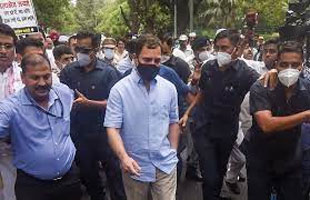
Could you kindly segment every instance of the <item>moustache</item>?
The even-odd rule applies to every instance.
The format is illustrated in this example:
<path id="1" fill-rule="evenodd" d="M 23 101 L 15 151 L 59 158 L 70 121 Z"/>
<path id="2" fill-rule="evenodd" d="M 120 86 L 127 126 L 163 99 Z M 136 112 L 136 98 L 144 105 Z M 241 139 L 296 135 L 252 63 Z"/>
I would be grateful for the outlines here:
<path id="1" fill-rule="evenodd" d="M 34 89 L 36 90 L 50 90 L 51 87 L 49 86 L 39 86 Z"/>

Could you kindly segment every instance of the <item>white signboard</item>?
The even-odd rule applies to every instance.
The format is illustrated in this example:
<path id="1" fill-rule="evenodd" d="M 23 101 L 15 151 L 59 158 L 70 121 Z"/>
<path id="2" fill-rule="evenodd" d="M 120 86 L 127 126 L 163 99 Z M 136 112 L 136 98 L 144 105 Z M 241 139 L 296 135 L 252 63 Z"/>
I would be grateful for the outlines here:
<path id="1" fill-rule="evenodd" d="M 17 34 L 21 34 L 26 33 L 38 31 L 37 30 L 38 25 L 37 20 L 34 8 L 31 0 L 0 0 L 0 13 L 1 19 L 3 23 L 7 24 L 16 30 Z"/>

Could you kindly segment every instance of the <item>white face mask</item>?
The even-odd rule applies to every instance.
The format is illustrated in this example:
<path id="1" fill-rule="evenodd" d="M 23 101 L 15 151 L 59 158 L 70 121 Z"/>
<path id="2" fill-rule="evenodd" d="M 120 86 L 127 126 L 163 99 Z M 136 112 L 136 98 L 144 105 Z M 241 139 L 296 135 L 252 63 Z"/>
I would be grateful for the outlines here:
<path id="1" fill-rule="evenodd" d="M 163 63 L 167 62 L 170 58 L 170 56 L 164 55 L 162 55 L 161 58 L 161 63 Z"/>
<path id="2" fill-rule="evenodd" d="M 278 77 L 281 83 L 287 87 L 289 87 L 295 84 L 298 80 L 300 73 L 300 71 L 296 69 L 289 68 L 284 70 L 283 70 L 279 72 Z"/>
<path id="3" fill-rule="evenodd" d="M 81 67 L 83 67 L 89 65 L 91 62 L 90 56 L 88 54 L 82 53 L 77 53 L 77 60 L 79 63 Z"/>
<path id="4" fill-rule="evenodd" d="M 105 49 L 103 50 L 104 54 L 104 57 L 108 60 L 112 60 L 114 57 L 114 51 L 111 49 Z"/>
<path id="5" fill-rule="evenodd" d="M 222 67 L 229 64 L 231 61 L 232 60 L 231 55 L 225 52 L 218 52 L 217 55 L 217 60 L 219 67 Z"/>
<path id="6" fill-rule="evenodd" d="M 210 52 L 206 51 L 201 51 L 203 52 L 200 52 L 198 56 L 200 61 L 202 61 L 202 62 L 209 59 L 211 57 Z"/>

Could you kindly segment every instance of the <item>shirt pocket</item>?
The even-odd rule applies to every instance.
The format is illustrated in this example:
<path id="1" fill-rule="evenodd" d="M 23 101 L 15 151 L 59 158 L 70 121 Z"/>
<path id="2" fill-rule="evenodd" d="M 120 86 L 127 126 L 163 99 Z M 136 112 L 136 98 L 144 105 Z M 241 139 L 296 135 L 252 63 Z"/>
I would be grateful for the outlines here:
<path id="1" fill-rule="evenodd" d="M 238 86 L 231 84 L 229 85 L 228 85 L 223 88 L 222 97 L 221 97 L 224 104 L 228 106 L 234 106 L 239 103 L 239 99 L 243 99 L 240 96 L 240 94 Z"/>
<path id="2" fill-rule="evenodd" d="M 58 117 L 55 119 L 57 123 L 56 122 L 57 127 L 61 128 L 61 129 L 60 133 L 66 135 L 64 136 L 68 136 L 70 133 L 70 115 L 66 115 L 66 114 L 62 117 Z"/>

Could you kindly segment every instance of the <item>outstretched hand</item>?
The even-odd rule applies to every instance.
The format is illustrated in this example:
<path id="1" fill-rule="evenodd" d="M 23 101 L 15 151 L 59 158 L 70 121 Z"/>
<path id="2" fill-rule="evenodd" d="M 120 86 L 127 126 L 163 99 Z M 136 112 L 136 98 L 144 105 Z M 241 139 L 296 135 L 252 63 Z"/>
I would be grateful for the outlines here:
<path id="1" fill-rule="evenodd" d="M 73 101 L 74 104 L 87 105 L 88 105 L 88 101 L 89 101 L 83 94 L 76 89 L 75 90 L 75 91 L 78 96 L 78 98 Z"/>

